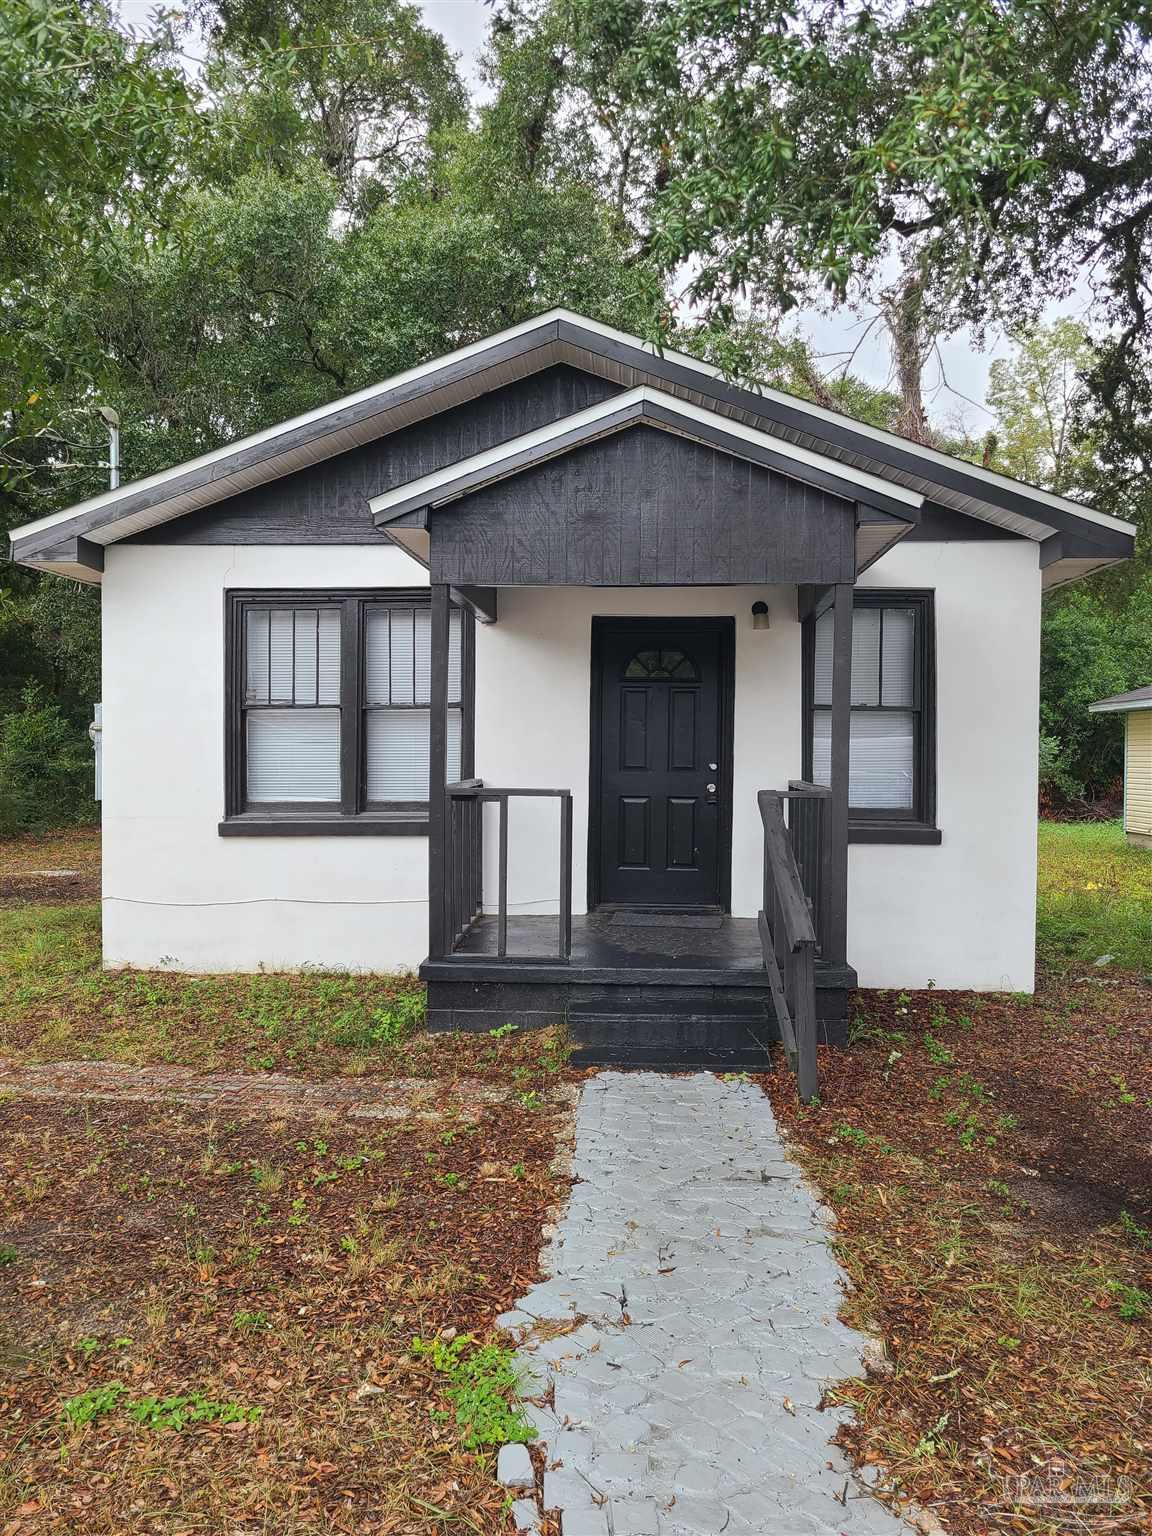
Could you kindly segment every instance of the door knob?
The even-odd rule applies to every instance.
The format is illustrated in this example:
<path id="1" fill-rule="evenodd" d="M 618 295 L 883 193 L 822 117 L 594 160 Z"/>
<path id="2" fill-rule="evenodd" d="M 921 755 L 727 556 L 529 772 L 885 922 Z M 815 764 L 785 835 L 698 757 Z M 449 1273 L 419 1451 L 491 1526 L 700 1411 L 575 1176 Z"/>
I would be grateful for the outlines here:
<path id="1" fill-rule="evenodd" d="M 715 783 L 708 783 L 706 786 L 706 790 L 709 795 L 715 795 L 717 787 Z"/>

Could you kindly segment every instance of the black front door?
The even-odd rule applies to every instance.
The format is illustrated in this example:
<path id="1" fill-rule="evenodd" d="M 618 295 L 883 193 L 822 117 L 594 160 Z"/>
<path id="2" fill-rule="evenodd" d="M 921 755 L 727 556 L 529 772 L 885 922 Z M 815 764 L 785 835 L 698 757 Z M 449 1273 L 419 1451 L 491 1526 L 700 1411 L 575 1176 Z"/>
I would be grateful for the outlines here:
<path id="1" fill-rule="evenodd" d="M 725 903 L 726 797 L 730 774 L 730 689 L 733 625 L 730 619 L 594 621 L 594 761 L 590 841 L 592 899 L 602 905 L 720 909 Z"/>

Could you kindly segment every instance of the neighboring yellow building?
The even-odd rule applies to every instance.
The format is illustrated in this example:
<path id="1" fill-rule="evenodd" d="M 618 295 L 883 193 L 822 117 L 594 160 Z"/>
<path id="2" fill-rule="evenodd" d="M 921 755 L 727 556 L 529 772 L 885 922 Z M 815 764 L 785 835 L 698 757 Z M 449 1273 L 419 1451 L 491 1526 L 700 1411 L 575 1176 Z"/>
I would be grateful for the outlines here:
<path id="1" fill-rule="evenodd" d="M 1124 825 L 1128 843 L 1152 849 L 1152 685 L 1096 702 L 1089 706 L 1091 712 L 1113 712 L 1125 714 L 1125 772 Z"/>

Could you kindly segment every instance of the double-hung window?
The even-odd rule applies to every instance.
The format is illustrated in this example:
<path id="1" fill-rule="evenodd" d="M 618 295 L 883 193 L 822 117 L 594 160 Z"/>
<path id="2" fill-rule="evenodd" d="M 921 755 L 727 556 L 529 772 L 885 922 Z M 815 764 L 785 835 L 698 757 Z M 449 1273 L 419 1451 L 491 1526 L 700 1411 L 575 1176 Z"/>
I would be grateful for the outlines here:
<path id="1" fill-rule="evenodd" d="M 426 824 L 430 760 L 431 628 L 428 594 L 417 592 L 341 594 L 229 593 L 227 635 L 229 676 L 226 816 L 221 831 L 421 831 Z M 470 754 L 471 618 L 455 608 L 450 613 L 448 737 L 448 781 L 459 778 Z"/>
<path id="2" fill-rule="evenodd" d="M 854 840 L 940 840 L 935 830 L 933 594 L 878 591 L 856 591 L 853 611 L 849 786 L 850 834 Z M 829 608 L 811 621 L 808 660 L 808 729 L 806 773 L 814 783 L 830 783 L 832 690 L 833 614 Z"/>

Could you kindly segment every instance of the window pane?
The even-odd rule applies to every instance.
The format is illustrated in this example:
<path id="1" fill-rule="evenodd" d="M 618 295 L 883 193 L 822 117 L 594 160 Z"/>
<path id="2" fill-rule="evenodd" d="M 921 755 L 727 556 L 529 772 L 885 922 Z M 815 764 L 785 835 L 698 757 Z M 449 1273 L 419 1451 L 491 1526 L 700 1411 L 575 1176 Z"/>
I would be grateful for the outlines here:
<path id="1" fill-rule="evenodd" d="M 851 701 L 854 706 L 880 705 L 880 688 L 881 612 L 885 615 L 884 623 L 886 628 L 889 613 L 911 614 L 911 610 L 892 610 L 873 608 L 855 608 L 853 616 L 852 657 L 852 688 Z M 818 706 L 830 706 L 832 701 L 832 671 L 833 613 L 829 609 L 818 617 L 815 628 L 813 703 Z M 901 697 L 883 701 L 898 704 L 911 703 L 911 699 Z"/>
<path id="2" fill-rule="evenodd" d="M 907 608 L 885 608 L 883 612 L 883 671 L 882 675 L 883 697 L 881 701 L 885 706 L 908 707 L 915 705 L 914 676 L 916 621 L 915 609 Z"/>
<path id="3" fill-rule="evenodd" d="M 287 709 L 251 711 L 247 718 L 247 798 L 250 803 L 293 801 L 340 803 L 340 712 L 336 709 Z"/>
<path id="4" fill-rule="evenodd" d="M 417 709 L 372 710 L 365 714 L 367 798 L 371 801 L 427 801 L 429 789 L 429 745 L 430 711 Z M 458 708 L 448 711 L 448 782 L 459 780 L 461 768 L 462 711 Z"/>
<path id="5" fill-rule="evenodd" d="M 853 705 L 879 705 L 880 637 L 881 610 L 876 608 L 857 608 L 853 615 L 852 654 L 852 684 L 851 701 Z"/>
<path id="6" fill-rule="evenodd" d="M 915 718 L 914 713 L 893 711 L 874 714 L 853 714 L 851 718 L 850 775 L 850 806 L 855 809 L 913 810 L 914 806 Z M 812 770 L 814 783 L 824 785 L 830 784 L 830 749 L 831 715 L 825 711 L 814 714 Z"/>
<path id="7" fill-rule="evenodd" d="M 334 607 L 292 609 L 248 610 L 245 616 L 245 702 L 257 704 L 335 704 L 339 703 L 340 673 L 340 611 Z"/>
<path id="8" fill-rule="evenodd" d="M 426 704 L 430 702 L 430 611 L 428 607 L 394 607 L 381 604 L 367 607 L 365 638 L 365 703 L 371 705 L 404 704 Z M 455 705 L 461 702 L 462 676 L 462 614 L 458 608 L 450 612 L 449 701 Z"/>

